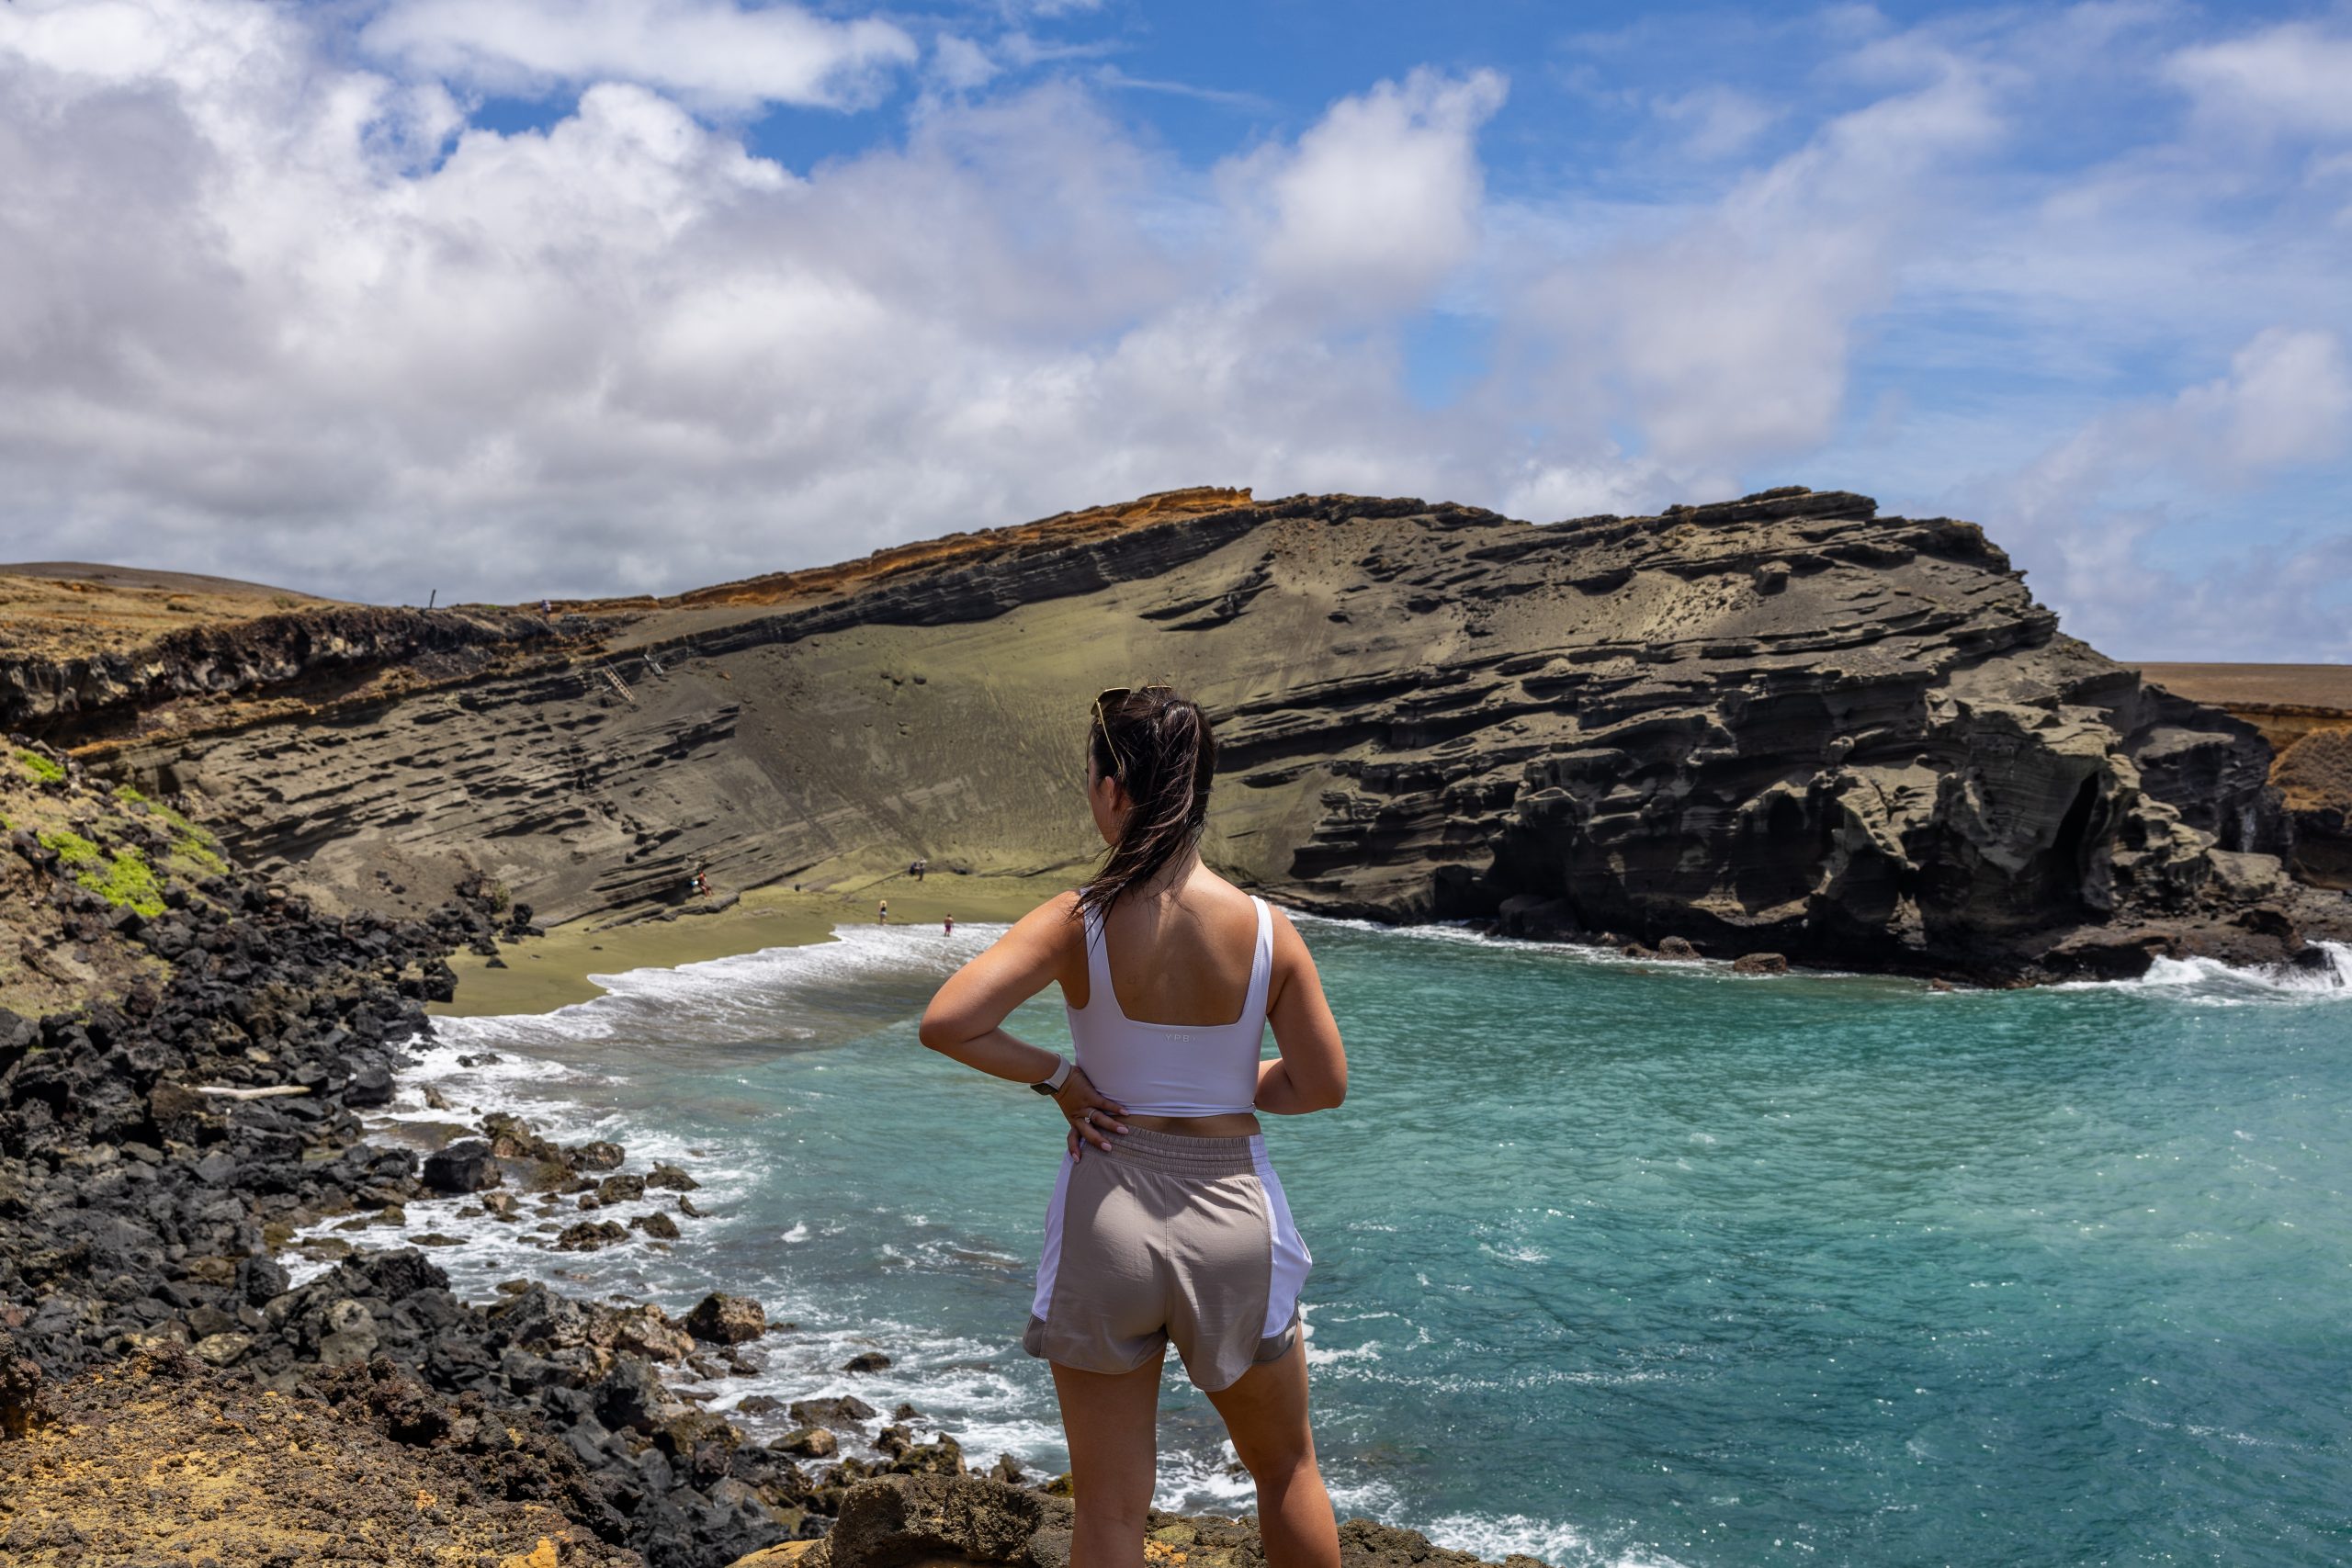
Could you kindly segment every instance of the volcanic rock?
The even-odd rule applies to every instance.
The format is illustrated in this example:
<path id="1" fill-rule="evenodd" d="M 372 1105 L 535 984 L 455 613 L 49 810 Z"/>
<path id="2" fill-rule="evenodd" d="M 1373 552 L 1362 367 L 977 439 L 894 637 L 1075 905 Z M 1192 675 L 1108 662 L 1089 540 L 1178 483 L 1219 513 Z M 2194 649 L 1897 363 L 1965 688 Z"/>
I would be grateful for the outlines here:
<path id="1" fill-rule="evenodd" d="M 691 1311 L 684 1321 L 687 1330 L 700 1340 L 734 1346 L 763 1336 L 767 1327 L 763 1306 L 755 1301 L 716 1292 L 701 1300 Z"/>
<path id="2" fill-rule="evenodd" d="M 1883 516 L 1868 497 L 1792 488 L 1657 514 L 1533 525 L 1461 506 L 1333 496 L 1257 503 L 1232 492 L 1193 492 L 890 551 L 867 562 L 595 611 L 600 627 L 661 656 L 628 691 L 555 659 L 355 710 L 327 744 L 268 721 L 164 742 L 121 741 L 118 766 L 201 775 L 243 855 L 292 863 L 315 897 L 356 899 L 379 846 L 457 868 L 492 855 L 529 888 L 536 922 L 668 906 L 698 865 L 737 886 L 905 863 L 905 799 L 925 798 L 929 856 L 996 870 L 1082 863 L 1096 848 L 1065 779 L 1100 671 L 1147 667 L 1203 695 L 1220 726 L 1220 782 L 1205 852 L 1212 863 L 1299 907 L 1383 920 L 1498 919 L 1515 898 L 1548 909 L 1543 934 L 1686 939 L 1713 956 L 1769 950 L 1798 961 L 2030 979 L 2199 951 L 2243 963 L 2289 959 L 2304 939 L 2352 931 L 2344 900 L 2220 870 L 2216 852 L 2279 859 L 2293 847 L 2263 739 L 2250 725 L 2155 687 L 2067 636 L 1973 524 Z M 610 804 L 581 820 L 582 789 Z"/>

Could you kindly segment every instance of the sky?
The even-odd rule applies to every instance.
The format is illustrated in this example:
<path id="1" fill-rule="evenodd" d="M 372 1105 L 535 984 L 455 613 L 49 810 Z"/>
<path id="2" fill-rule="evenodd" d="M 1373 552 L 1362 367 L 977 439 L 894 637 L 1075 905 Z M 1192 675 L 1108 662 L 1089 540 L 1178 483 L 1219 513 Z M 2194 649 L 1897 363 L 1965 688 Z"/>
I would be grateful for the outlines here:
<path id="1" fill-rule="evenodd" d="M 388 604 L 674 591 L 1189 484 L 1426 497 L 1543 521 L 1720 499 L 1781 483 L 1863 491 L 1891 511 L 1981 521 L 2074 634 L 2122 659 L 2352 659 L 2352 5 L 1569 5 L 1515 0 L 942 0 L 923 9 L 711 0 L 0 0 L 0 559 L 89 559 L 218 573 Z"/>

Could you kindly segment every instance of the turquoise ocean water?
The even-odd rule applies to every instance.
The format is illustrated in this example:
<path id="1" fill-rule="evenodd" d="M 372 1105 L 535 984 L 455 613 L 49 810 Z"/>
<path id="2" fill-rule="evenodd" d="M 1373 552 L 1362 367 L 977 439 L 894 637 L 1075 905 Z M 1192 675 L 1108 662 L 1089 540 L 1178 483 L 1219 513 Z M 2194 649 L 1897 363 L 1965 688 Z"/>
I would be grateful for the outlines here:
<path id="1" fill-rule="evenodd" d="M 2352 1560 L 2352 955 L 2292 982 L 2184 964 L 2132 985 L 1935 994 L 1912 982 L 1850 976 L 1738 977 L 1719 965 L 1639 964 L 1574 949 L 1305 922 L 1350 1046 L 1353 1092 L 1340 1112 L 1270 1123 L 1269 1143 L 1317 1261 L 1307 1297 L 1319 1442 L 1340 1509 L 1417 1526 L 1445 1544 L 1571 1563 L 2324 1563 Z M 684 1305 L 711 1287 L 755 1294 L 797 1328 L 771 1337 L 768 1371 L 713 1386 L 721 1407 L 750 1393 L 855 1392 L 883 1408 L 910 1400 L 984 1464 L 1004 1450 L 1046 1472 L 1064 1467 L 1046 1376 L 1017 1348 L 1061 1137 L 1051 1106 L 919 1048 L 914 1021 L 936 982 L 998 932 L 844 928 L 832 943 L 610 977 L 611 996 L 539 1018 L 446 1021 L 396 1113 L 419 1120 L 427 1080 L 471 1108 L 515 1107 L 570 1138 L 594 1132 L 696 1171 L 710 1215 L 665 1253 L 639 1242 L 579 1258 L 517 1245 L 511 1230 L 413 1209 L 411 1221 L 467 1237 L 442 1256 L 471 1295 L 521 1273 Z M 1250 1493 L 1172 1360 L 1163 1418 L 1163 1504 L 1243 1512 Z M 1037 1043 L 1067 1046 L 1057 992 L 1012 1022 Z M 896 1365 L 863 1378 L 835 1369 L 872 1347 Z"/>

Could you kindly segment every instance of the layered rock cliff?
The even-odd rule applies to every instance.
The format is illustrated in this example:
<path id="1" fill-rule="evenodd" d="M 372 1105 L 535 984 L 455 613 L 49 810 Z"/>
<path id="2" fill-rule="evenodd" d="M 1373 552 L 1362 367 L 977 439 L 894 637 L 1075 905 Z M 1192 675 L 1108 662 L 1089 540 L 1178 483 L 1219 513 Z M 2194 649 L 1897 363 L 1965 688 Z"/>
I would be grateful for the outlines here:
<path id="1" fill-rule="evenodd" d="M 1097 849 L 1076 794 L 1084 711 L 1098 686 L 1162 677 L 1198 692 L 1218 717 L 1224 753 L 1209 854 L 1234 874 L 1306 908 L 1385 919 L 1487 919 L 1525 933 L 1695 940 L 1704 951 L 1998 977 L 2138 970 L 2158 951 L 2274 962 L 2352 928 L 2352 905 L 2281 875 L 2290 831 L 2253 727 L 2158 689 L 2067 636 L 1973 524 L 1881 516 L 1866 497 L 1789 490 L 1656 516 L 1532 525 L 1464 507 L 1339 496 L 1254 503 L 1242 492 L 1186 492 L 665 601 L 582 605 L 445 674 L 401 660 L 306 712 L 151 741 L 76 718 L 91 759 L 205 798 L 232 851 L 353 906 L 441 899 L 458 874 L 479 868 L 553 919 L 673 901 L 698 866 L 723 888 L 788 879 L 842 885 L 908 862 L 1073 879 Z"/>

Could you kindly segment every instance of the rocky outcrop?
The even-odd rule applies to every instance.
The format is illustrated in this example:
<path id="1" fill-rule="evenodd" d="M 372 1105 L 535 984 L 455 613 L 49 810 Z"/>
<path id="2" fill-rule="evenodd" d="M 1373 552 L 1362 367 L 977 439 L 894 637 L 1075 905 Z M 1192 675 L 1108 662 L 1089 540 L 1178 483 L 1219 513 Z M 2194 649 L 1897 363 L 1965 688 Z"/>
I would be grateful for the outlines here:
<path id="1" fill-rule="evenodd" d="M 175 705 L 264 694 L 288 699 L 300 713 L 348 695 L 360 684 L 389 671 L 397 677 L 389 688 L 445 684 L 472 677 L 516 651 L 553 640 L 560 629 L 544 616 L 476 609 L 464 612 L 335 605 L 178 629 L 129 652 L 108 651 L 76 657 L 0 659 L 0 732 L 23 731 L 64 743 L 142 727 L 164 728 Z"/>
<path id="2" fill-rule="evenodd" d="M 109 765 L 203 792 L 232 850 L 342 907 L 437 898 L 465 873 L 499 880 L 548 920 L 675 904 L 699 868 L 719 887 L 862 880 L 923 855 L 934 867 L 1078 876 L 1097 850 L 1073 789 L 1087 699 L 1100 685 L 1155 676 L 1197 690 L 1218 714 L 1224 753 L 1209 854 L 1234 874 L 1304 907 L 1382 919 L 1478 919 L 1531 934 L 1695 941 L 1704 952 L 2011 978 L 2141 968 L 2159 951 L 2278 962 L 2352 923 L 2344 902 L 2282 875 L 2293 836 L 2252 727 L 2150 684 L 2061 632 L 2000 550 L 1967 522 L 1881 516 L 1866 497 L 1790 489 L 1654 516 L 1532 525 L 1464 507 L 1338 496 L 1086 514 L 896 551 L 847 569 L 712 590 L 711 603 L 597 606 L 609 664 L 521 671 L 340 711 L 332 724 L 273 724 L 109 752 Z"/>
<path id="3" fill-rule="evenodd" d="M 741 1559 L 730 1568 L 779 1568 L 787 1562 L 803 1568 L 904 1568 L 910 1564 L 1008 1564 L 1022 1568 L 1069 1568 L 1073 1505 L 1065 1498 L 974 1475 L 915 1475 L 863 1483 L 846 1495 L 838 1522 L 827 1537 L 810 1546 L 782 1548 Z M 1154 1563 L 1191 1564 L 1194 1568 L 1261 1568 L 1266 1560 L 1253 1522 L 1210 1517 L 1186 1517 L 1154 1509 L 1147 1518 L 1147 1557 Z M 1354 1517 L 1340 1525 L 1342 1568 L 1483 1568 L 1475 1555 L 1436 1547 L 1419 1533 Z M 1544 1568 L 1535 1559 L 1517 1555 L 1504 1560 L 1505 1568 Z"/>
<path id="4" fill-rule="evenodd" d="M 2352 890 L 2352 727 L 2311 729 L 2279 756 L 2271 779 L 2280 790 L 2293 826 L 2295 874 L 2318 886 Z"/>

